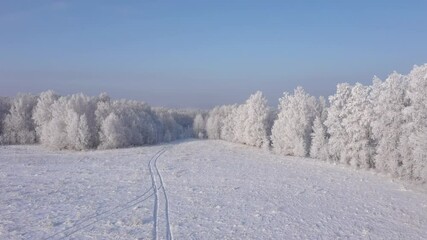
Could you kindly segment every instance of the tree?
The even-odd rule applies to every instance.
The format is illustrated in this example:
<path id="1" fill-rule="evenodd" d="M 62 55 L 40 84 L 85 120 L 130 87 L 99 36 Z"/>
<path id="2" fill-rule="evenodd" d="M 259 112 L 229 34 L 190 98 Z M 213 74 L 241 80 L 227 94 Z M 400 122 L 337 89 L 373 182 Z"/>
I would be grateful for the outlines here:
<path id="1" fill-rule="evenodd" d="M 77 150 L 83 150 L 88 149 L 92 147 L 90 141 L 91 137 L 87 119 L 85 114 L 80 115 L 72 111 L 68 111 L 68 117 L 66 130 L 67 138 L 67 148 Z"/>
<path id="2" fill-rule="evenodd" d="M 33 109 L 37 103 L 37 96 L 29 94 L 18 94 L 13 100 L 11 104 L 10 112 L 5 116 L 3 123 L 3 134 L 1 140 L 2 143 L 7 144 L 31 144 L 36 142 L 36 137 L 34 121 L 32 119 L 32 115 Z"/>
<path id="3" fill-rule="evenodd" d="M 205 121 L 202 115 L 203 114 L 199 114 L 201 113 L 197 114 L 195 118 L 194 117 L 193 129 L 195 137 L 197 137 L 201 139 L 205 138 L 206 134 L 205 127 Z"/>
<path id="4" fill-rule="evenodd" d="M 401 145 L 401 137 L 404 133 L 402 127 L 405 122 L 403 111 L 409 104 L 409 100 L 407 94 L 407 86 L 408 82 L 406 77 L 396 72 L 392 74 L 382 83 L 379 79 L 375 79 L 373 85 L 373 116 L 375 116 L 372 122 L 372 128 L 373 138 L 376 143 L 375 168 L 381 172 L 391 173 L 394 176 L 399 176 L 401 171 L 402 161 L 402 157 L 399 149 Z"/>
<path id="5" fill-rule="evenodd" d="M 58 101 L 59 95 L 55 94 L 52 90 L 47 90 L 49 91 L 42 92 L 39 96 L 37 103 L 33 111 L 33 115 L 32 117 L 34 121 L 35 125 L 36 135 L 39 141 L 42 136 L 43 132 L 48 133 L 43 128 L 47 126 L 48 122 L 52 120 L 52 106 L 57 99 Z M 50 136 L 45 136 L 48 137 Z"/>
<path id="6" fill-rule="evenodd" d="M 194 119 L 197 113 L 195 110 L 185 109 L 169 109 L 168 111 L 171 116 L 174 120 L 177 125 L 178 125 L 177 134 L 175 138 L 175 139 L 188 138 L 193 137 L 193 125 Z"/>
<path id="7" fill-rule="evenodd" d="M 241 114 L 243 115 L 242 111 L 242 107 L 235 104 L 233 105 L 225 105 L 220 107 L 220 123 L 221 121 L 220 127 L 221 125 L 220 132 L 220 139 L 222 139 L 231 142 L 237 142 L 241 143 L 242 135 L 241 137 L 242 131 L 239 127 L 242 126 L 241 119 Z"/>
<path id="8" fill-rule="evenodd" d="M 351 86 L 347 83 L 337 84 L 337 91 L 335 95 L 329 97 L 330 106 L 328 109 L 327 117 L 325 123 L 329 137 L 328 142 L 328 146 L 329 160 L 332 162 L 339 163 L 337 162 L 347 163 L 351 160 L 348 159 L 349 156 L 345 156 L 342 151 L 347 143 L 348 138 L 347 133 L 343 124 L 344 119 L 347 117 L 348 113 L 345 112 L 345 108 L 351 96 Z"/>
<path id="9" fill-rule="evenodd" d="M 96 112 L 96 117 L 101 127 L 99 133 L 100 145 L 97 147 L 102 149 L 111 148 L 115 148 L 153 144 L 163 141 L 169 141 L 177 135 L 174 131 L 178 131 L 179 127 L 171 116 L 167 111 L 159 109 L 154 112 L 148 105 L 142 102 L 123 100 L 118 100 L 110 102 L 98 103 L 98 108 Z"/>
<path id="10" fill-rule="evenodd" d="M 160 142 L 169 142 L 180 138 L 184 136 L 184 127 L 176 122 L 176 121 L 173 115 L 182 117 L 181 116 L 177 114 L 176 115 L 167 109 L 161 108 L 163 109 L 156 109 L 156 113 L 157 117 L 159 120 L 159 126 L 161 130 L 160 134 L 160 138 L 157 140 Z M 184 118 L 180 119 L 185 123 L 187 119 Z M 192 124 L 188 124 L 185 128 L 190 127 L 188 126 Z"/>
<path id="11" fill-rule="evenodd" d="M 265 147 L 269 146 L 269 143 L 267 133 L 269 112 L 269 108 L 267 104 L 267 101 L 260 91 L 259 91 L 254 94 L 249 97 L 249 98 L 243 106 L 243 111 L 247 113 L 244 114 L 245 118 L 243 120 L 243 126 L 242 142 L 245 144 L 254 146 L 259 147 Z M 239 115 L 242 116 L 242 114 Z"/>
<path id="12" fill-rule="evenodd" d="M 326 121 L 328 112 L 327 105 L 326 101 L 324 97 L 320 96 L 318 101 L 316 117 L 313 123 L 313 131 L 311 135 L 310 157 L 319 159 L 323 160 L 327 160 L 329 156 L 328 151 L 328 142 L 329 136 L 327 132 L 327 129 L 324 123 Z"/>
<path id="13" fill-rule="evenodd" d="M 130 143 L 127 137 L 129 133 L 128 134 L 128 129 L 125 128 L 123 123 L 115 113 L 110 113 L 104 121 L 101 127 L 101 143 L 100 148 L 105 149 L 117 148 L 126 147 L 130 145 Z"/>
<path id="14" fill-rule="evenodd" d="M 56 101 L 56 97 L 50 93 L 46 93 L 45 99 L 40 102 L 40 108 L 37 108 L 35 118 L 39 124 L 38 129 L 40 129 L 40 140 L 43 145 L 55 149 L 65 149 L 82 150 L 97 147 L 99 140 L 95 113 L 99 99 L 97 98 L 87 96 L 81 93 L 68 96 L 59 97 Z M 46 110 L 47 107 L 51 110 Z"/>
<path id="15" fill-rule="evenodd" d="M 1 136 L 3 132 L 3 123 L 5 118 L 9 112 L 11 106 L 10 99 L 9 99 L 5 97 L 0 97 L 0 140 L 1 140 Z M 1 141 L 0 142 L 1 145 Z"/>
<path id="16" fill-rule="evenodd" d="M 418 181 L 426 181 L 425 168 L 427 159 L 425 158 L 425 154 L 421 154 L 426 151 L 425 144 L 427 124 L 427 64 L 420 66 L 415 66 L 408 75 L 408 90 L 409 104 L 403 111 L 405 119 L 405 122 L 403 126 L 403 133 L 400 148 L 400 155 L 402 156 L 401 177 Z"/>
<path id="17" fill-rule="evenodd" d="M 220 139 L 222 124 L 221 118 L 222 118 L 221 114 L 221 110 L 219 106 L 218 106 L 214 108 L 209 112 L 208 117 L 206 123 L 206 127 L 207 135 L 209 139 Z"/>
<path id="18" fill-rule="evenodd" d="M 343 109 L 344 116 L 341 123 L 345 130 L 347 139 L 344 139 L 346 143 L 341 150 L 341 156 L 345 156 L 345 161 L 353 166 L 363 168 L 373 168 L 374 166 L 373 158 L 374 150 L 374 145 L 372 139 L 371 122 L 373 118 L 371 112 L 372 107 L 370 97 L 371 87 L 358 83 L 351 88 L 350 95 Z"/>
<path id="19" fill-rule="evenodd" d="M 327 160 L 329 155 L 328 154 L 328 147 L 327 149 L 328 139 L 326 127 L 323 123 L 321 119 L 321 117 L 317 116 L 314 121 L 313 126 L 312 139 L 310 151 L 310 157 L 319 159 L 323 160 Z"/>
<path id="20" fill-rule="evenodd" d="M 311 137 L 313 122 L 315 118 L 317 104 L 315 98 L 307 94 L 300 86 L 296 88 L 293 95 L 284 92 L 284 96 L 279 100 L 279 112 L 277 120 L 274 123 L 272 130 L 272 136 L 271 136 L 273 148 L 276 152 L 286 155 L 301 156 L 307 156 L 309 152 L 311 141 Z"/>
<path id="21" fill-rule="evenodd" d="M 227 105 L 216 107 L 210 111 L 206 123 L 206 130 L 208 138 L 213 139 L 222 139 L 227 141 L 241 143 L 258 147 L 268 147 L 269 145 L 268 135 L 267 134 L 269 130 L 270 110 L 267 105 L 267 101 L 260 91 L 255 93 L 256 94 L 251 95 L 244 105 Z"/>

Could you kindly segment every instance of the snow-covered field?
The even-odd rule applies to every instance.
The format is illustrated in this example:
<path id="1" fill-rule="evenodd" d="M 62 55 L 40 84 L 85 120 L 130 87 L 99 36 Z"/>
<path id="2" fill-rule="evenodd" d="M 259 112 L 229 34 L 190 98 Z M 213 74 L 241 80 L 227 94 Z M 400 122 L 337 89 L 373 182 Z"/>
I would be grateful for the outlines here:
<path id="1" fill-rule="evenodd" d="M 263 150 L 220 141 L 185 141 L 164 145 L 114 150 L 79 152 L 57 152 L 46 150 L 39 146 L 0 146 L 0 239 L 212 239 L 425 239 L 427 235 L 427 194 L 419 190 L 412 190 L 401 183 L 367 171 L 359 171 L 314 160 L 279 156 Z"/>

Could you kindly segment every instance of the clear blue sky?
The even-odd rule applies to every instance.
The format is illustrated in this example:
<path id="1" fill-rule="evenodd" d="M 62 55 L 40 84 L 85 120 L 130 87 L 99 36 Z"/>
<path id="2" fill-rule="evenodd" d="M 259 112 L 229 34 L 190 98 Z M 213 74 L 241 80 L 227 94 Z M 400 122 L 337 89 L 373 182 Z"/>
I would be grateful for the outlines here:
<path id="1" fill-rule="evenodd" d="M 384 78 L 394 70 L 406 74 L 414 64 L 427 63 L 427 1 L 232 1 L 203 0 L 195 1 L 66 1 L 1 0 L 0 5 L 0 95 L 12 96 L 19 92 L 39 92 L 50 88 L 61 94 L 81 92 L 94 95 L 106 90 L 112 97 L 143 100 L 155 106 L 208 108 L 219 104 L 243 102 L 252 92 L 262 90 L 274 106 L 284 91 L 292 91 L 299 84 L 314 96 L 334 94 L 336 84 L 340 82 L 358 82 L 369 84 L 374 75 Z"/>

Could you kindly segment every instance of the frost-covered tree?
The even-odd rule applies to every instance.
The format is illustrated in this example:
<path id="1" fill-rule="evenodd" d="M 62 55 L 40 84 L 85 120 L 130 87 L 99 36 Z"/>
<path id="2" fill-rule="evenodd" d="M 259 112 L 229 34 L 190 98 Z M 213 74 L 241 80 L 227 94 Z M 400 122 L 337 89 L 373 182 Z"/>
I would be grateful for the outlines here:
<path id="1" fill-rule="evenodd" d="M 271 145 L 271 134 L 273 125 L 277 118 L 278 114 L 278 113 L 277 109 L 271 107 L 268 113 L 267 122 L 267 134 L 270 145 Z"/>
<path id="2" fill-rule="evenodd" d="M 417 181 L 422 182 L 427 182 L 427 127 L 425 126 L 419 129 L 421 130 L 419 131 L 413 135 L 414 150 L 413 151 L 412 157 L 413 157 L 412 161 L 413 161 L 411 174 L 410 178 Z"/>
<path id="3" fill-rule="evenodd" d="M 403 126 L 403 133 L 400 148 L 400 154 L 402 157 L 401 175 L 403 178 L 407 178 L 419 181 L 427 181 L 425 174 L 426 159 L 422 152 L 425 152 L 425 140 L 427 133 L 426 131 L 427 127 L 427 64 L 420 66 L 414 66 L 413 70 L 408 75 L 408 95 L 410 103 L 408 105 L 404 110 L 405 122 Z"/>
<path id="4" fill-rule="evenodd" d="M 189 109 L 181 109 L 183 110 L 175 109 L 169 109 L 168 111 L 172 116 L 172 117 L 177 124 L 178 124 L 180 129 L 179 130 L 178 134 L 175 139 L 188 138 L 194 137 L 193 136 L 193 122 L 197 111 Z"/>
<path id="5" fill-rule="evenodd" d="M 313 123 L 313 131 L 311 135 L 312 139 L 310 149 L 310 157 L 319 159 L 323 160 L 327 160 L 329 156 L 328 151 L 328 142 L 329 136 L 326 127 L 324 123 L 327 118 L 327 105 L 326 101 L 324 97 L 320 96 L 318 102 L 317 112 L 316 117 Z"/>
<path id="6" fill-rule="evenodd" d="M 1 136 L 3 132 L 3 122 L 7 114 L 9 114 L 10 106 L 10 99 L 5 97 L 0 97 L 0 140 L 1 140 Z M 0 143 L 1 145 L 1 142 Z"/>
<path id="7" fill-rule="evenodd" d="M 36 137 L 34 121 L 32 119 L 32 113 L 34 108 L 37 103 L 37 96 L 29 94 L 18 94 L 12 101 L 9 113 L 6 116 L 3 121 L 3 133 L 0 141 L 4 144 L 31 144 L 36 142 Z"/>
<path id="8" fill-rule="evenodd" d="M 343 120 L 347 117 L 348 113 L 345 112 L 345 108 L 351 96 L 351 86 L 347 83 L 337 84 L 337 91 L 335 95 L 329 97 L 329 101 L 330 105 L 328 109 L 328 114 L 325 123 L 329 137 L 328 142 L 328 146 L 329 160 L 333 162 L 340 162 L 348 163 L 350 160 L 346 158 L 348 157 L 343 155 L 342 151 L 347 143 L 348 139 L 349 139 L 344 125 L 343 124 Z"/>
<path id="9" fill-rule="evenodd" d="M 399 151 L 403 133 L 403 126 L 405 122 L 403 111 L 409 104 L 409 100 L 407 96 L 407 86 L 408 82 L 406 77 L 397 73 L 392 73 L 383 83 L 378 79 L 374 79 L 373 90 L 373 117 L 372 126 L 373 138 L 376 142 L 375 168 L 379 171 L 383 172 L 390 173 L 394 176 L 399 176 L 401 171 L 402 161 L 402 157 Z"/>
<path id="10" fill-rule="evenodd" d="M 227 141 L 240 143 L 260 147 L 268 147 L 269 143 L 268 136 L 270 116 L 271 112 L 267 105 L 267 101 L 260 91 L 248 97 L 250 98 L 244 104 L 238 105 L 227 105 L 216 107 L 210 111 L 206 121 L 206 130 L 208 138 L 213 139 L 222 139 Z"/>
<path id="11" fill-rule="evenodd" d="M 101 128 L 101 144 L 100 148 L 108 149 L 111 148 L 118 148 L 130 146 L 129 140 L 127 136 L 131 134 L 127 131 L 129 131 L 124 125 L 122 121 L 116 114 L 112 112 L 104 119 Z"/>
<path id="12" fill-rule="evenodd" d="M 97 97 L 91 97 L 80 94 L 76 94 L 59 98 L 52 92 L 44 92 L 36 110 L 34 118 L 37 123 L 40 139 L 43 145 L 56 149 L 68 149 L 81 150 L 91 148 L 113 148 L 153 144 L 164 141 L 171 141 L 180 138 L 192 136 L 192 122 L 195 115 L 195 111 L 185 110 L 181 111 L 165 109 L 161 108 L 153 110 L 146 104 L 142 102 L 123 100 L 116 100 L 112 101 L 107 94 L 102 94 Z"/>
<path id="13" fill-rule="evenodd" d="M 354 87 L 347 84 L 339 84 L 335 95 L 330 97 L 330 106 L 327 119 L 325 122 L 329 136 L 328 145 L 328 151 L 330 155 L 330 159 L 335 162 L 339 162 L 352 165 L 356 167 L 366 168 L 370 168 L 374 167 L 373 155 L 374 153 L 374 148 L 371 125 L 372 120 L 371 87 L 357 83 Z"/>
<path id="14" fill-rule="evenodd" d="M 142 102 L 123 100 L 116 100 L 118 101 L 106 102 L 97 105 L 99 107 L 96 112 L 97 121 L 100 121 L 101 130 L 99 134 L 100 143 L 99 148 L 116 148 L 142 145 L 147 144 L 153 144 L 159 142 L 159 138 L 164 138 L 165 128 L 158 129 L 160 126 L 160 122 L 155 120 L 155 115 L 147 104 Z"/>
<path id="15" fill-rule="evenodd" d="M 268 125 L 269 109 L 266 98 L 262 95 L 263 94 L 259 91 L 254 94 L 249 97 L 249 98 L 243 106 L 241 112 L 244 112 L 246 114 L 239 114 L 240 119 L 243 115 L 244 118 L 241 124 L 242 133 L 240 134 L 243 138 L 239 141 L 245 144 L 254 146 L 259 147 L 265 147 L 269 146 L 268 135 L 267 137 Z"/>
<path id="16" fill-rule="evenodd" d="M 174 110 L 163 108 L 152 108 L 143 102 L 124 100 L 116 100 L 112 101 L 107 97 L 100 96 L 95 114 L 97 124 L 99 127 L 99 135 L 100 143 L 99 148 L 115 148 L 153 144 L 161 142 L 167 142 L 182 138 L 193 136 L 193 120 L 197 111 L 187 110 Z"/>
<path id="17" fill-rule="evenodd" d="M 243 113 L 242 112 L 242 107 L 235 104 L 236 105 L 225 105 L 220 107 L 221 116 L 220 121 L 221 121 L 220 138 L 221 139 L 232 142 L 240 142 L 241 136 L 238 134 L 242 134 L 242 132 L 239 128 L 242 124 L 242 120 L 239 115 L 240 114 L 245 114 Z"/>
<path id="18" fill-rule="evenodd" d="M 43 122 L 43 124 L 38 126 L 41 130 L 40 135 L 40 140 L 43 145 L 55 149 L 66 149 L 81 150 L 95 147 L 98 143 L 98 130 L 96 122 L 95 114 L 98 98 L 90 97 L 80 93 L 61 97 L 54 101 L 50 108 L 51 117 L 46 117 L 47 122 Z"/>
<path id="19" fill-rule="evenodd" d="M 246 126 L 245 122 L 249 117 L 248 112 L 245 105 L 241 104 L 242 105 L 237 105 L 229 106 L 228 110 L 226 114 L 227 115 L 225 124 L 224 129 L 225 132 L 229 132 L 229 137 L 224 137 L 225 134 L 223 134 L 222 139 L 238 143 L 243 143 L 244 145 L 245 139 L 245 134 Z"/>
<path id="20" fill-rule="evenodd" d="M 317 114 L 316 117 L 319 117 L 320 121 L 323 123 L 325 122 L 327 118 L 328 108 L 326 99 L 322 96 L 320 96 L 318 100 L 317 110 Z"/>
<path id="21" fill-rule="evenodd" d="M 271 135 L 273 149 L 277 152 L 285 155 L 302 156 L 307 156 L 310 149 L 312 128 L 314 119 L 315 119 L 317 110 L 316 111 L 317 106 L 316 99 L 308 94 L 299 86 L 294 92 L 294 94 L 284 93 L 284 95 L 279 101 L 279 112 L 277 120 L 274 123 L 272 130 L 272 137 Z"/>
<path id="22" fill-rule="evenodd" d="M 205 121 L 202 114 L 198 113 L 194 119 L 193 128 L 195 138 L 196 137 L 202 139 L 206 137 L 205 122 Z"/>
<path id="23" fill-rule="evenodd" d="M 237 122 L 236 117 L 238 109 L 238 105 L 225 105 L 221 106 L 218 106 L 211 110 L 208 115 L 206 122 L 206 131 L 208 139 L 222 139 L 227 141 L 236 142 L 237 140 L 235 133 L 236 131 L 235 127 Z"/>
<path id="24" fill-rule="evenodd" d="M 346 132 L 345 136 L 348 138 L 345 140 L 346 144 L 341 148 L 341 156 L 346 156 L 342 161 L 350 164 L 353 166 L 363 168 L 373 168 L 374 166 L 373 158 L 374 150 L 374 145 L 372 141 L 372 132 L 371 128 L 372 114 L 371 110 L 372 108 L 370 97 L 371 87 L 357 83 L 356 85 L 351 88 L 350 96 L 346 103 L 342 112 L 343 113 L 342 124 Z"/>
<path id="25" fill-rule="evenodd" d="M 73 111 L 69 111 L 68 114 L 69 114 L 68 119 L 66 130 L 68 139 L 68 148 L 76 150 L 84 150 L 93 147 L 91 144 L 91 138 L 92 138 L 85 113 L 81 115 Z"/>
<path id="26" fill-rule="evenodd" d="M 160 129 L 159 137 L 157 141 L 160 142 L 169 142 L 178 139 L 183 138 L 185 134 L 184 133 L 184 128 L 187 129 L 192 124 L 187 123 L 186 118 L 181 119 L 181 121 L 185 122 L 185 127 L 177 123 L 175 119 L 179 119 L 173 116 L 182 117 L 181 115 L 177 114 L 172 111 L 165 109 L 156 109 L 156 114 L 159 120 L 158 128 Z"/>
<path id="27" fill-rule="evenodd" d="M 206 127 L 207 135 L 209 139 L 220 139 L 222 126 L 223 124 L 222 120 L 225 116 L 221 107 L 217 106 L 210 111 L 206 122 Z"/>
<path id="28" fill-rule="evenodd" d="M 328 139 L 326 127 L 319 116 L 317 116 L 314 121 L 313 124 L 313 128 L 311 145 L 310 150 L 310 157 L 323 160 L 327 160 L 329 155 L 328 154 Z"/>
<path id="29" fill-rule="evenodd" d="M 32 117 L 36 126 L 35 128 L 37 136 L 40 142 L 40 138 L 42 137 L 42 133 L 46 133 L 48 132 L 42 128 L 47 127 L 48 123 L 52 120 L 52 106 L 54 102 L 58 100 L 59 96 L 59 95 L 55 94 L 52 90 L 47 90 L 49 91 L 42 92 L 39 96 L 37 103 L 37 104 L 34 109 Z M 44 137 L 49 137 L 49 135 L 48 135 Z"/>

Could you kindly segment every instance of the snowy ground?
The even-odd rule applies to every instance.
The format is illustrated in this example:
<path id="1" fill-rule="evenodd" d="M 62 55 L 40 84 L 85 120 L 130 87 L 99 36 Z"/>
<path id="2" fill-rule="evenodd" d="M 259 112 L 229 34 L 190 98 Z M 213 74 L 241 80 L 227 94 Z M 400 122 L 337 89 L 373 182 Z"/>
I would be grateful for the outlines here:
<path id="1" fill-rule="evenodd" d="M 388 178 L 365 171 L 360 171 L 307 159 L 292 158 L 274 155 L 263 150 L 220 141 L 188 141 L 174 144 L 116 150 L 81 152 L 52 152 L 37 146 L 0 146 L 0 239 L 186 239 L 402 239 L 425 239 L 427 235 L 427 193 L 408 189 L 398 182 L 393 182 Z"/>

